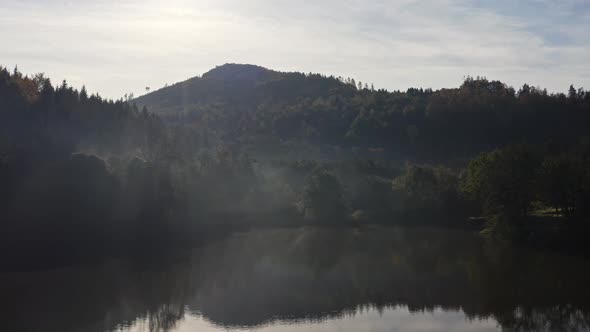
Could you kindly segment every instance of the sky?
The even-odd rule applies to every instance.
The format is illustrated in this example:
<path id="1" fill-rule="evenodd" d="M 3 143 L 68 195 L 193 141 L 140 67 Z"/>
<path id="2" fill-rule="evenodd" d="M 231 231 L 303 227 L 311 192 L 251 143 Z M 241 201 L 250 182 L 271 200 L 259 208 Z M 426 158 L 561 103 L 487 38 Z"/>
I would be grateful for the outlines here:
<path id="1" fill-rule="evenodd" d="M 405 90 L 409 87 L 439 88 L 459 86 L 467 74 L 499 80 L 517 88 L 524 83 L 545 88 L 552 92 L 566 92 L 569 86 L 590 88 L 590 0 L 435 0 L 165 0 L 0 0 L 0 65 L 11 68 L 18 65 L 20 71 L 29 74 L 43 72 L 55 82 L 65 79 L 76 88 L 86 84 L 88 90 L 109 98 L 121 98 L 125 93 L 144 94 L 146 85 L 154 89 L 199 75 L 223 63 L 250 63 L 281 71 L 311 72 L 352 78 L 390 90 Z"/>

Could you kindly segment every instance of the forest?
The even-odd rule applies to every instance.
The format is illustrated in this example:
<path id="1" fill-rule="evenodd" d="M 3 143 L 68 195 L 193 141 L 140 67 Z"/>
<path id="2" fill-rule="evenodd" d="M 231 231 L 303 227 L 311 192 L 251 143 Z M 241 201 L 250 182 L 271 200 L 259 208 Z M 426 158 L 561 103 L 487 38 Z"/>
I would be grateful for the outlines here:
<path id="1" fill-rule="evenodd" d="M 442 164 L 469 159 L 478 153 L 515 143 L 548 144 L 564 148 L 577 143 L 581 137 L 587 136 L 590 123 L 590 92 L 570 85 L 568 94 L 549 93 L 543 88 L 526 85 L 516 89 L 501 82 L 479 77 L 466 77 L 461 87 L 437 90 L 418 88 L 391 92 L 348 78 L 299 73 L 282 73 L 251 65 L 226 64 L 197 77 L 154 91 L 135 100 L 139 106 L 146 106 L 169 124 L 192 131 L 191 142 L 202 145 L 223 145 L 246 151 L 254 156 L 299 160 L 312 157 L 319 160 L 334 159 L 372 159 L 405 160 Z"/>
<path id="2" fill-rule="evenodd" d="M 54 86 L 43 74 L 27 76 L 15 70 L 0 69 L 0 206 L 3 212 L 0 250 L 7 255 L 5 269 L 23 269 L 81 262 L 123 254 L 138 255 L 158 253 L 165 249 L 191 247 L 233 231 L 259 227 L 288 227 L 302 225 L 320 225 L 328 227 L 362 227 L 373 224 L 473 229 L 492 241 L 511 242 L 586 256 L 590 195 L 590 91 L 570 87 L 568 94 L 552 94 L 527 84 L 517 90 L 498 81 L 468 77 L 459 88 L 435 90 L 419 88 L 389 92 L 346 78 L 298 73 L 281 73 L 254 66 L 230 64 L 135 99 L 131 96 L 113 101 L 63 83 Z"/>

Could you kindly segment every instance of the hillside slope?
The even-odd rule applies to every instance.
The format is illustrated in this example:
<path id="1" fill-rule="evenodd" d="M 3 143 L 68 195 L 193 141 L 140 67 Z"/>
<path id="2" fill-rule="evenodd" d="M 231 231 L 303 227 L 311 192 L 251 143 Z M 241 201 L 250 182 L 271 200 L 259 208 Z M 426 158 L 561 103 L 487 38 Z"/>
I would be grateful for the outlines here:
<path id="1" fill-rule="evenodd" d="M 318 74 L 283 73 L 252 65 L 226 64 L 197 77 L 164 88 L 138 98 L 136 102 L 161 116 L 167 123 L 184 127 L 196 137 L 197 145 L 216 145 L 235 146 L 262 154 L 274 154 L 281 155 L 287 151 L 298 151 L 296 157 L 305 157 L 305 153 L 328 153 L 335 157 L 355 157 L 403 158 L 436 160 L 470 156 L 475 153 L 512 143 L 535 143 L 570 144 L 590 132 L 590 92 L 570 88 L 569 95 L 549 94 L 544 90 L 525 85 L 517 91 L 501 82 L 468 77 L 459 88 L 437 90 L 409 88 L 406 92 L 375 90 L 350 79 L 323 76 Z"/>

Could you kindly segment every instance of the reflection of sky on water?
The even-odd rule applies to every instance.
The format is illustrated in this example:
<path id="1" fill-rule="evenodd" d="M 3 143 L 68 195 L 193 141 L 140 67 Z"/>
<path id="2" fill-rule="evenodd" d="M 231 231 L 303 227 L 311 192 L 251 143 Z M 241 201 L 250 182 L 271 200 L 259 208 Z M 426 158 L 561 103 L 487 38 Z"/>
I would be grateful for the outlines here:
<path id="1" fill-rule="evenodd" d="M 500 331 L 498 324 L 492 319 L 482 319 L 470 320 L 460 311 L 445 311 L 441 309 L 436 309 L 431 312 L 411 312 L 405 307 L 384 309 L 381 313 L 376 309 L 358 310 L 356 314 L 317 322 L 313 321 L 277 322 L 259 327 L 241 329 L 220 327 L 208 321 L 201 316 L 187 315 L 172 332 L 214 332 L 221 331 L 244 332 L 299 332 L 303 331 L 332 332 L 355 332 L 360 331 L 383 332 L 396 332 L 401 331 L 416 332 L 451 331 L 459 332 L 476 331 Z M 124 332 L 140 332 L 149 331 L 146 321 L 141 321 Z"/>

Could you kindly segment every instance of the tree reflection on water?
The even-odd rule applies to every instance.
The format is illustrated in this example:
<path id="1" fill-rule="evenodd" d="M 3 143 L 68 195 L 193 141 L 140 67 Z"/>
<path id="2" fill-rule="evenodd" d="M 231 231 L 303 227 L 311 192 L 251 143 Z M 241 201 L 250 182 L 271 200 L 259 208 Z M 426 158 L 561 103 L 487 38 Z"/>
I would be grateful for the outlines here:
<path id="1" fill-rule="evenodd" d="M 226 328 L 249 328 L 276 322 L 317 322 L 356 315 L 359 308 L 371 308 L 381 312 L 387 309 L 403 307 L 414 313 L 433 310 L 461 311 L 470 319 L 493 319 L 504 329 L 512 331 L 577 331 L 590 329 L 590 304 L 589 263 L 582 259 L 546 254 L 509 247 L 488 246 L 474 234 L 460 231 L 368 227 L 360 230 L 306 227 L 297 229 L 263 230 L 237 234 L 189 253 L 155 259 L 149 262 L 112 261 L 98 266 L 74 267 L 50 271 L 8 274 L 0 276 L 2 295 L 2 321 L 6 330 L 33 331 L 110 331 L 126 328 L 140 321 L 148 331 L 173 331 L 188 314 L 201 316 L 212 324 Z"/>

